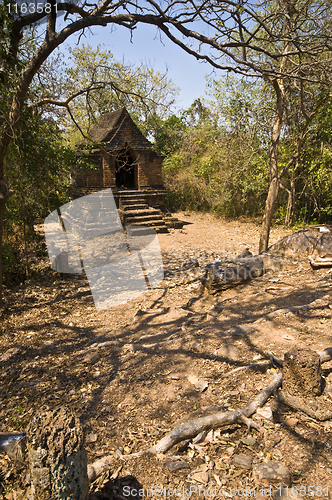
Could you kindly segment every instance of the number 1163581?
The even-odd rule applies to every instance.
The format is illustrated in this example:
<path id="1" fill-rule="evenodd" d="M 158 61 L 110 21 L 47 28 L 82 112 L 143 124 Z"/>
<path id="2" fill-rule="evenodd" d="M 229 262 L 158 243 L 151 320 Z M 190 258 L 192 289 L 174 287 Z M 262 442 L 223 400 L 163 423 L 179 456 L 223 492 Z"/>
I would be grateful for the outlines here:
<path id="1" fill-rule="evenodd" d="M 39 13 L 48 14 L 53 11 L 57 14 L 57 4 L 52 5 L 51 3 L 39 2 L 23 2 L 21 3 L 8 3 L 7 6 L 8 12 L 11 14 L 23 15 L 30 14 Z"/>
<path id="2" fill-rule="evenodd" d="M 329 488 L 321 486 L 292 486 L 288 487 L 280 488 L 280 496 L 282 489 L 284 495 L 286 492 L 286 496 L 299 497 L 299 498 L 304 497 L 316 497 L 320 498 L 329 497 Z"/>

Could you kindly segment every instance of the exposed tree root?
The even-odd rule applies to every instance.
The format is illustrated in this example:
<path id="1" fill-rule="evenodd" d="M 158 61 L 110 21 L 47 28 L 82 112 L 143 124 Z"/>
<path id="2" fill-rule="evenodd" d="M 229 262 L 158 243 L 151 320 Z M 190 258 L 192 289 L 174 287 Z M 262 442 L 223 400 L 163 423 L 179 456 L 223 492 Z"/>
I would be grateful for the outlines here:
<path id="1" fill-rule="evenodd" d="M 249 426 L 257 426 L 249 418 L 259 407 L 263 406 L 275 390 L 281 386 L 282 380 L 282 375 L 277 375 L 271 384 L 263 389 L 257 396 L 242 409 L 228 411 L 224 412 L 220 411 L 208 416 L 198 418 L 181 424 L 176 426 L 155 445 L 146 451 L 149 453 L 164 453 L 181 441 L 192 438 L 205 430 L 215 428 L 226 425 L 231 425 L 235 423 L 242 422 Z"/>
<path id="2" fill-rule="evenodd" d="M 249 428 L 252 427 L 260 429 L 257 423 L 249 418 L 259 407 L 263 406 L 272 394 L 281 387 L 282 381 L 282 375 L 277 375 L 271 384 L 263 389 L 257 396 L 242 409 L 223 412 L 219 411 L 206 416 L 196 418 L 187 422 L 176 424 L 171 431 L 167 434 L 151 448 L 129 455 L 123 456 L 123 459 L 137 457 L 146 453 L 157 454 L 166 452 L 175 445 L 183 441 L 192 439 L 204 431 L 227 425 L 230 425 L 241 422 L 246 424 Z M 326 420 L 332 418 L 332 413 L 322 415 L 310 409 L 311 414 L 306 411 L 306 405 L 302 406 L 299 404 L 295 405 L 295 400 L 283 399 L 284 403 L 294 408 L 298 409 L 319 420 Z M 328 348 L 318 354 L 322 363 L 332 360 L 332 348 Z M 269 353 L 271 363 L 282 367 L 283 361 L 279 359 L 271 353 Z M 224 375 L 227 376 L 243 369 L 258 367 L 257 364 L 238 368 Z"/>
<path id="3" fill-rule="evenodd" d="M 319 421 L 324 421 L 332 419 L 332 412 L 330 411 L 325 412 L 320 408 L 314 409 L 308 405 L 311 403 L 305 399 L 307 398 L 302 398 L 295 396 L 290 395 L 286 392 L 282 390 L 278 392 L 278 398 L 280 402 L 296 410 L 298 410 Z"/>
<path id="4" fill-rule="evenodd" d="M 106 468 L 110 467 L 114 460 L 114 456 L 108 455 L 98 460 L 93 463 L 88 465 L 87 468 L 88 478 L 90 483 L 94 481 L 103 473 Z"/>

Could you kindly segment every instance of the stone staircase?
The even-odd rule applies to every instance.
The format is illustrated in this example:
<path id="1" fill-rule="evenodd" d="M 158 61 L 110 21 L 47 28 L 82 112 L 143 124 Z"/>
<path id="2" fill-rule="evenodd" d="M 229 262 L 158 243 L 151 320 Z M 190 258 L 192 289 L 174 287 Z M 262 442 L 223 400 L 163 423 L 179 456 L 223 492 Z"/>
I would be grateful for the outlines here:
<path id="1" fill-rule="evenodd" d="M 160 209 L 149 207 L 146 202 L 144 194 L 130 192 L 130 193 L 121 194 L 119 200 L 119 209 L 121 220 L 125 226 L 149 226 L 154 228 L 157 233 L 168 233 L 168 227 L 164 219 L 164 214 Z"/>

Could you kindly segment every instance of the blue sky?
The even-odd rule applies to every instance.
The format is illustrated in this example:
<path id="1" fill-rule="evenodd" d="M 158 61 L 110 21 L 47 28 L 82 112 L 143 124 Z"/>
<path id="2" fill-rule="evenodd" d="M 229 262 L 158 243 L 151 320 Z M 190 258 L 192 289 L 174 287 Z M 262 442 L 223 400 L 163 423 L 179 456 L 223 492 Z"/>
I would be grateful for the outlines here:
<path id="1" fill-rule="evenodd" d="M 162 42 L 160 36 L 155 27 L 140 24 L 134 32 L 132 44 L 130 41 L 130 30 L 120 27 L 115 28 L 113 32 L 110 31 L 110 27 L 101 28 L 97 27 L 86 33 L 86 37 L 81 37 L 81 43 L 87 44 L 88 43 L 94 47 L 100 44 L 112 52 L 116 60 L 123 60 L 127 63 L 133 63 L 137 65 L 141 63 L 147 63 L 155 69 L 164 72 L 168 67 L 168 75 L 181 90 L 176 104 L 178 108 L 186 108 L 190 106 L 195 99 L 204 95 L 206 79 L 206 75 L 211 73 L 212 69 L 208 64 L 200 63 L 195 59 L 163 36 Z M 73 37 L 70 41 L 73 46 L 76 43 Z"/>

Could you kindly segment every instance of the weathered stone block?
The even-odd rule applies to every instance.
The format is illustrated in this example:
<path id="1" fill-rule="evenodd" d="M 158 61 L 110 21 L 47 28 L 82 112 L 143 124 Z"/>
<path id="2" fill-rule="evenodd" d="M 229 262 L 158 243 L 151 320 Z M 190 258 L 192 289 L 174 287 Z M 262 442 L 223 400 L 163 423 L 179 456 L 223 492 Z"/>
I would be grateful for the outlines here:
<path id="1" fill-rule="evenodd" d="M 322 391 L 322 386 L 321 367 L 319 355 L 315 352 L 309 349 L 295 349 L 286 353 L 285 352 L 283 366 L 283 390 L 293 396 L 304 396 L 311 397 L 320 395 Z"/>
<path id="2" fill-rule="evenodd" d="M 271 481 L 278 481 L 283 482 L 286 484 L 290 484 L 290 473 L 287 467 L 283 463 L 274 461 L 268 461 L 270 462 L 256 464 L 253 469 L 253 473 L 255 478 L 257 482 L 261 482 L 269 485 Z"/>
<path id="3" fill-rule="evenodd" d="M 35 500 L 87 500 L 89 491 L 89 485 L 87 473 L 87 462 L 82 428 L 78 418 L 72 415 L 66 407 L 56 410 L 37 414 L 27 429 L 27 446 L 33 495 Z"/>

